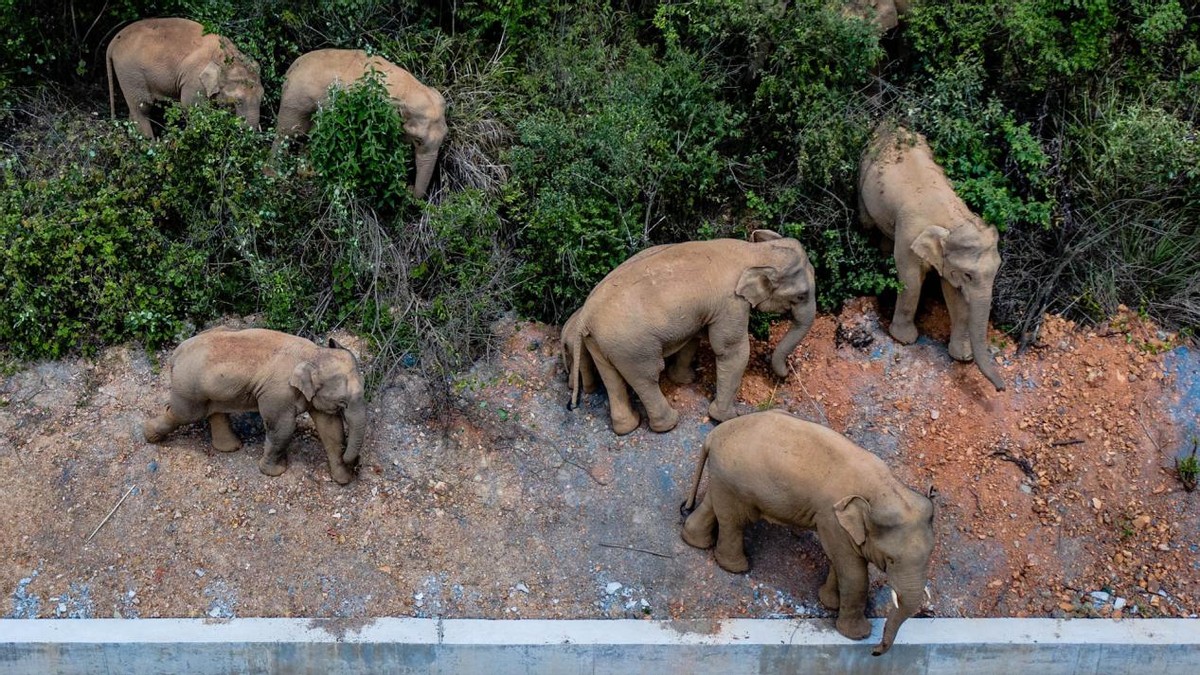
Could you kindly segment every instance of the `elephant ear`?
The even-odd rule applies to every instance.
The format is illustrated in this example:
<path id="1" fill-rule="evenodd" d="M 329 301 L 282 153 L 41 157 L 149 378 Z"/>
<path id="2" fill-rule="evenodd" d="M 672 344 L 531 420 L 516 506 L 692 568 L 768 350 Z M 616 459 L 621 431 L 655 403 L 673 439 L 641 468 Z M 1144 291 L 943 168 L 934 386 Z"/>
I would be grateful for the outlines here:
<path id="1" fill-rule="evenodd" d="M 862 496 L 852 495 L 841 499 L 834 507 L 835 515 L 840 525 L 844 529 L 854 542 L 856 546 L 862 546 L 866 540 L 867 532 L 867 522 L 871 508 L 869 503 Z"/>
<path id="2" fill-rule="evenodd" d="M 749 241 L 756 243 L 775 240 L 783 238 L 782 235 L 774 231 L 767 229 L 757 229 L 750 233 Z"/>
<path id="3" fill-rule="evenodd" d="M 219 88 L 220 70 L 220 66 L 214 62 L 209 62 L 201 71 L 198 78 L 202 88 L 205 97 L 210 97 L 216 94 Z"/>
<path id="4" fill-rule="evenodd" d="M 735 289 L 736 295 L 745 299 L 755 307 L 770 297 L 776 286 L 776 281 L 778 273 L 776 268 L 761 266 L 748 268 L 741 273 Z"/>
<path id="5" fill-rule="evenodd" d="M 911 250 L 915 253 L 924 261 L 935 268 L 939 275 L 943 274 L 944 258 L 944 244 L 950 233 L 948 229 L 938 226 L 931 226 L 919 235 L 911 244 Z"/>
<path id="6" fill-rule="evenodd" d="M 311 401 L 318 387 L 317 379 L 317 371 L 314 365 L 309 362 L 301 362 L 294 369 L 289 380 L 289 385 L 300 391 L 306 400 Z"/>

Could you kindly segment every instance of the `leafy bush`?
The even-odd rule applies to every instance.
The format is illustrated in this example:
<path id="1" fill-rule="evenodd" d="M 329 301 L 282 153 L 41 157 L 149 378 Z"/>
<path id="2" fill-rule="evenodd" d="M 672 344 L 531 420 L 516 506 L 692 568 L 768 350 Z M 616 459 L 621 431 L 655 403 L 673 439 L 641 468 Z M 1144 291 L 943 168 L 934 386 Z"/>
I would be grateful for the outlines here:
<path id="1" fill-rule="evenodd" d="M 396 213 L 409 199 L 407 178 L 411 155 L 410 146 L 405 139 L 402 119 L 390 102 L 380 74 L 373 71 L 347 88 L 336 87 L 331 89 L 328 101 L 314 116 L 314 126 L 310 135 L 308 150 L 313 166 L 336 196 L 346 192 L 364 200 L 386 213 Z"/>

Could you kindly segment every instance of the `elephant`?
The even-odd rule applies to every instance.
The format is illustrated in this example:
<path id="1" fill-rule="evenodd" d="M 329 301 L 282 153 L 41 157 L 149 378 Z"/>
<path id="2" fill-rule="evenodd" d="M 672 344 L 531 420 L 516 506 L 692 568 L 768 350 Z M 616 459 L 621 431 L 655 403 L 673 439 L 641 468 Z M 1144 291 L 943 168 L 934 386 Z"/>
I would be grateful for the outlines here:
<path id="1" fill-rule="evenodd" d="M 661 245 L 640 252 L 614 269 L 597 285 L 563 331 L 563 342 L 569 349 L 571 398 L 568 408 L 576 405 L 579 385 L 588 384 L 584 371 L 593 364 L 608 393 L 612 426 L 619 436 L 637 429 L 641 419 L 631 405 L 626 385 L 631 385 L 647 409 L 650 429 L 662 433 L 675 427 L 680 417 L 661 392 L 658 380 L 663 369 L 674 382 L 684 384 L 694 381 L 692 361 L 698 348 L 700 335 L 705 332 L 716 355 L 716 395 L 708 409 L 709 417 L 718 422 L 735 417 L 734 399 L 749 358 L 748 322 L 751 309 L 790 313 L 794 322 L 772 354 L 772 370 L 781 378 L 788 374 L 787 358 L 811 328 L 816 312 L 814 271 L 800 242 L 768 230 L 756 230 L 748 241 L 722 239 Z M 669 369 L 665 362 L 673 356 Z"/>
<path id="2" fill-rule="evenodd" d="M 262 474 L 280 476 L 287 468 L 286 452 L 300 413 L 308 412 L 326 451 L 331 477 L 340 484 L 349 484 L 362 447 L 367 421 L 364 385 L 355 356 L 331 338 L 325 348 L 301 337 L 266 329 L 235 329 L 219 327 L 198 334 L 182 342 L 173 352 L 169 403 L 162 414 L 144 424 L 145 440 L 158 444 L 175 428 L 209 418 L 213 447 L 222 452 L 234 452 L 242 445 L 230 426 L 229 413 L 259 411 L 266 428 L 266 438 L 259 466 Z"/>
<path id="3" fill-rule="evenodd" d="M 899 26 L 899 17 L 909 9 L 909 0 L 848 0 L 843 7 L 843 13 L 850 16 L 854 16 L 872 22 L 880 35 Z"/>
<path id="4" fill-rule="evenodd" d="M 914 320 L 925 275 L 932 269 L 938 273 L 951 322 L 949 353 L 958 361 L 973 361 L 998 392 L 1006 387 L 987 348 L 987 334 L 994 280 L 1002 261 L 998 250 L 999 234 L 996 228 L 986 224 L 958 197 L 922 135 L 885 122 L 877 128 L 861 159 L 859 170 L 859 215 L 864 226 L 879 228 L 894 250 L 895 264 L 903 289 L 899 292 L 889 333 L 902 344 L 912 344 L 919 336 Z"/>
<path id="5" fill-rule="evenodd" d="M 922 609 L 927 572 L 934 545 L 933 501 L 899 482 L 882 460 L 835 431 L 779 410 L 750 413 L 716 427 L 704 439 L 689 498 L 680 508 L 686 517 L 681 538 L 692 547 L 706 549 L 716 545 L 715 561 L 728 572 L 741 573 L 750 569 L 743 542 L 743 528 L 759 519 L 816 530 L 820 544 L 831 562 L 828 577 L 817 593 L 823 606 L 838 611 L 836 629 L 850 639 L 865 639 L 872 631 L 865 614 L 868 586 L 868 561 L 887 574 L 894 592 L 880 644 L 872 652 L 877 656 L 889 650 L 902 623 Z M 699 508 L 695 507 L 699 483 L 707 461 L 709 484 Z"/>
<path id="6" fill-rule="evenodd" d="M 202 24 L 183 18 L 157 18 L 136 21 L 120 31 L 109 44 L 106 55 L 111 117 L 116 116 L 113 82 L 115 75 L 129 109 L 129 114 L 143 135 L 150 138 L 154 136 L 148 111 L 159 100 L 179 100 L 183 106 L 191 106 L 206 98 L 218 104 L 232 104 L 236 113 L 253 129 L 258 130 L 263 87 L 260 82 L 258 65 L 243 54 L 225 37 L 205 32 Z"/>
<path id="7" fill-rule="evenodd" d="M 323 49 L 302 54 L 289 68 L 285 75 L 277 121 L 276 150 L 282 137 L 307 134 L 311 127 L 313 113 L 327 100 L 329 88 L 337 84 L 347 85 L 360 79 L 372 70 L 380 73 L 391 101 L 403 119 L 406 139 L 414 145 L 416 172 L 413 195 L 419 198 L 424 196 L 431 179 L 439 150 L 448 131 L 445 119 L 445 101 L 440 92 L 419 82 L 411 73 L 378 56 L 369 56 L 362 50 Z"/>

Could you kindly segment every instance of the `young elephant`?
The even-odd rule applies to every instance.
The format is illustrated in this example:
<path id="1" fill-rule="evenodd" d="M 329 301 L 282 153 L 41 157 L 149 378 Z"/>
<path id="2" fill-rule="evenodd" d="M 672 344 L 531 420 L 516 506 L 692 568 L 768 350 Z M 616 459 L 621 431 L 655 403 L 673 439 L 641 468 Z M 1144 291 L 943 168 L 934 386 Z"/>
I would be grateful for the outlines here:
<path id="1" fill-rule="evenodd" d="M 960 361 L 973 361 L 998 391 L 1006 387 L 986 346 L 994 278 L 1001 263 L 998 247 L 999 236 L 996 228 L 987 225 L 957 196 L 922 135 L 881 123 L 860 162 L 859 187 L 859 211 L 862 224 L 876 227 L 894 243 L 895 264 L 902 285 L 889 331 L 902 344 L 913 344 L 918 334 L 914 320 L 925 275 L 932 269 L 938 273 L 951 322 L 950 355 Z"/>
<path id="2" fill-rule="evenodd" d="M 378 56 L 369 56 L 362 50 L 323 49 L 306 53 L 294 61 L 285 75 L 278 116 L 276 147 L 281 137 L 307 134 L 311 126 L 312 115 L 327 98 L 330 85 L 348 85 L 359 80 L 372 69 L 381 74 L 390 99 L 403 119 L 406 139 L 414 145 L 416 172 L 413 194 L 417 197 L 424 196 L 432 176 L 439 149 L 447 133 L 444 99 L 438 91 L 419 82 L 411 73 Z"/>
<path id="3" fill-rule="evenodd" d="M 579 381 L 590 357 L 608 393 L 613 430 L 618 434 L 631 433 L 640 423 L 639 415 L 631 406 L 627 386 L 632 386 L 647 410 L 651 430 L 665 432 L 678 424 L 678 414 L 662 394 L 658 380 L 664 368 L 676 383 L 690 383 L 695 377 L 690 363 L 698 347 L 700 334 L 705 331 L 716 356 L 716 395 L 707 412 L 713 420 L 722 421 L 735 417 L 734 399 L 749 358 L 748 322 L 751 309 L 790 313 L 794 322 L 773 353 L 772 368 L 779 377 L 787 376 L 787 357 L 807 333 L 815 317 L 814 271 L 800 242 L 767 230 L 758 230 L 746 241 L 724 239 L 661 245 L 638 253 L 608 274 L 596 287 L 563 331 L 563 342 L 570 347 L 572 406 L 576 400 Z M 668 370 L 665 360 L 673 355 L 674 361 Z"/>
<path id="4" fill-rule="evenodd" d="M 363 443 L 366 424 L 366 407 L 363 382 L 354 355 L 331 339 L 325 348 L 303 338 L 271 330 L 214 328 L 182 342 L 173 353 L 170 401 L 164 413 L 146 423 L 143 431 L 147 442 L 158 443 L 177 427 L 209 418 L 214 448 L 223 452 L 233 452 L 242 445 L 230 426 L 228 413 L 259 411 L 266 427 L 266 441 L 259 467 L 264 474 L 277 477 L 287 469 L 286 449 L 296 427 L 296 416 L 308 411 L 327 454 L 331 477 L 340 484 L 349 484 Z"/>
<path id="5" fill-rule="evenodd" d="M 106 55 L 111 116 L 116 116 L 113 83 L 114 70 L 129 109 L 129 115 L 144 136 L 154 137 L 147 109 L 159 100 L 176 100 L 190 107 L 205 98 L 221 104 L 232 104 L 236 112 L 251 128 L 258 129 L 261 101 L 263 93 L 257 64 L 238 50 L 226 37 L 205 33 L 202 24 L 183 18 L 156 18 L 134 22 L 120 31 L 109 44 Z"/>
<path id="6" fill-rule="evenodd" d="M 749 414 L 716 427 L 704 441 L 690 496 L 681 509 L 689 513 L 682 532 L 683 541 L 699 549 L 716 545 L 715 559 L 721 567 L 736 574 L 750 569 L 743 547 L 743 529 L 758 519 L 814 529 L 831 563 L 826 583 L 819 589 L 819 599 L 826 608 L 839 611 L 836 628 L 852 640 L 867 638 L 872 630 L 864 614 L 868 585 L 867 561 L 888 574 L 898 604 L 888 614 L 882 640 L 873 652 L 876 656 L 889 650 L 903 621 L 918 612 L 923 602 L 926 573 L 934 543 L 932 501 L 897 481 L 882 460 L 834 431 L 778 410 Z M 692 512 L 706 459 L 710 484 L 701 505 Z"/>

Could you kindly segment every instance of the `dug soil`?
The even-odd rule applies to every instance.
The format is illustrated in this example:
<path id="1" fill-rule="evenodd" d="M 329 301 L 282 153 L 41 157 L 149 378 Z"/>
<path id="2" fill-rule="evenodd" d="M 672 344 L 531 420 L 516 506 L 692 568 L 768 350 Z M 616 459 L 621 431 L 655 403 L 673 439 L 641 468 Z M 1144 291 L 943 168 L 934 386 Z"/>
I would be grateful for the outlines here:
<path id="1" fill-rule="evenodd" d="M 624 438 L 611 433 L 603 392 L 569 412 L 556 326 L 503 322 L 495 327 L 501 350 L 452 383 L 452 404 L 435 407 L 424 381 L 404 374 L 373 395 L 364 459 L 356 481 L 345 487 L 331 481 L 316 435 L 306 417 L 291 449 L 289 471 L 275 479 L 258 473 L 263 431 L 256 414 L 235 419 L 246 447 L 228 455 L 212 450 L 204 423 L 178 432 L 160 446 L 144 442 L 140 425 L 166 402 L 169 350 L 150 355 L 135 347 L 109 349 L 99 359 L 37 363 L 0 378 L 0 581 L 10 599 L 8 617 L 335 617 L 355 621 L 384 616 L 516 618 L 637 618 L 828 617 L 816 599 L 827 565 L 813 532 L 762 523 L 747 531 L 750 572 L 732 575 L 680 540 L 680 511 L 709 421 L 704 416 L 713 383 L 712 355 L 702 349 L 697 384 L 663 387 L 683 418 L 676 430 L 659 435 L 643 426 Z M 781 381 L 769 373 L 769 350 L 787 326 L 775 325 L 770 341 L 757 340 L 738 398 L 741 412 L 778 407 L 829 426 L 881 456 L 906 484 L 935 493 L 937 543 L 930 569 L 929 615 L 942 617 L 1195 616 L 1200 607 L 1200 494 L 1185 491 L 1174 467 L 1196 444 L 1200 365 L 1194 349 L 1127 311 L 1100 327 L 1081 328 L 1050 315 L 1035 343 L 1021 354 L 997 332 L 991 338 L 1008 389 L 997 393 L 973 366 L 948 357 L 946 311 L 935 304 L 921 316 L 919 343 L 903 347 L 888 337 L 875 300 L 851 301 L 838 315 L 822 315 L 791 359 L 792 375 Z M 886 577 L 874 571 L 872 614 L 885 612 Z"/>

